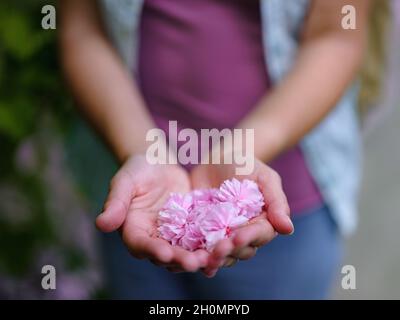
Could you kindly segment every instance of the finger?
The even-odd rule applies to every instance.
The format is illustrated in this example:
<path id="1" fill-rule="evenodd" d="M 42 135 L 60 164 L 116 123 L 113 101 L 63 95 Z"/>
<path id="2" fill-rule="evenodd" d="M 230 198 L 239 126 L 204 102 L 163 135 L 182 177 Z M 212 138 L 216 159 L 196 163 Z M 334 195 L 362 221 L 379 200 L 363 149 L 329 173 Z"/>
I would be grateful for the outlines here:
<path id="1" fill-rule="evenodd" d="M 174 273 L 181 273 L 185 271 L 181 268 L 179 267 L 178 267 L 167 267 L 166 269 L 171 272 Z"/>
<path id="2" fill-rule="evenodd" d="M 206 267 L 210 256 L 210 253 L 203 249 L 200 249 L 193 252 L 198 260 L 199 268 L 203 268 Z"/>
<path id="3" fill-rule="evenodd" d="M 270 223 L 263 217 L 258 218 L 254 220 L 249 224 L 236 230 L 233 240 L 234 246 L 235 244 L 235 249 L 240 249 L 249 246 L 254 246 L 258 247 L 264 245 L 272 240 L 276 236 L 276 232 Z"/>
<path id="4" fill-rule="evenodd" d="M 111 232 L 116 230 L 121 227 L 121 226 L 125 220 L 129 207 L 131 201 L 135 194 L 135 185 L 132 180 L 130 175 L 127 173 L 119 172 L 112 180 L 110 186 L 110 190 L 104 207 L 104 211 L 97 217 L 96 221 L 96 225 L 98 229 L 104 232 Z"/>
<path id="5" fill-rule="evenodd" d="M 257 249 L 256 247 L 248 246 L 246 247 L 245 247 L 233 252 L 232 255 L 235 258 L 241 260 L 247 260 L 255 256 L 256 254 Z"/>
<path id="6" fill-rule="evenodd" d="M 219 268 L 223 266 L 224 263 L 226 258 L 231 254 L 234 248 L 234 246 L 231 240 L 232 239 L 225 239 L 221 240 L 217 243 L 209 257 L 207 266 L 205 267 L 203 272 L 206 276 L 210 278 L 214 276 L 217 272 Z"/>
<path id="7" fill-rule="evenodd" d="M 215 247 L 213 251 L 209 256 L 208 263 L 206 267 L 201 269 L 201 271 L 206 277 L 211 278 L 215 276 L 219 268 L 225 266 L 233 265 L 232 260 L 238 260 L 228 256 L 234 251 L 234 246 L 231 239 L 224 239 L 219 241 Z"/>
<path id="8" fill-rule="evenodd" d="M 294 227 L 292 222 L 290 218 L 290 210 L 287 199 L 283 190 L 280 176 L 274 171 L 271 168 L 268 174 L 259 175 L 257 183 L 258 182 L 260 189 L 263 194 L 266 205 L 267 217 L 270 222 L 277 232 L 284 234 L 292 234 L 294 231 Z"/>
<path id="9" fill-rule="evenodd" d="M 207 278 L 212 278 L 217 274 L 218 270 L 219 269 L 203 269 L 202 272 Z"/>
<path id="10" fill-rule="evenodd" d="M 210 270 L 219 268 L 223 263 L 226 257 L 227 257 L 231 254 L 235 247 L 234 246 L 231 239 L 223 239 L 218 242 L 214 248 L 210 256 L 207 267 Z"/>
<path id="11" fill-rule="evenodd" d="M 196 272 L 201 268 L 206 266 L 208 262 L 209 254 L 206 250 L 200 249 L 192 252 L 188 251 L 186 253 L 187 256 L 186 265 L 184 264 L 185 267 L 188 272 Z M 188 262 L 190 262 L 189 266 Z"/>
<path id="12" fill-rule="evenodd" d="M 239 260 L 233 257 L 227 257 L 225 260 L 224 264 L 222 265 L 225 267 L 230 267 L 234 266 L 237 262 Z"/>
<path id="13" fill-rule="evenodd" d="M 179 247 L 175 247 L 173 248 L 174 252 L 174 255 L 173 262 L 180 266 L 184 271 L 189 272 L 195 272 L 200 268 L 200 264 L 198 258 L 195 253 L 191 252 Z"/>
<path id="14" fill-rule="evenodd" d="M 162 263 L 158 261 L 153 259 L 149 259 L 150 262 L 155 265 L 161 267 L 167 267 L 172 265 L 170 264 Z"/>
<path id="15" fill-rule="evenodd" d="M 171 263 L 164 263 L 154 259 L 149 259 L 150 262 L 155 265 L 155 266 L 168 268 L 169 267 L 179 267 L 175 264 Z"/>
<path id="16" fill-rule="evenodd" d="M 146 258 L 151 259 L 159 263 L 164 264 L 168 264 L 172 262 L 174 255 L 173 248 L 169 243 L 164 240 L 158 238 L 154 238 L 145 235 L 141 235 L 131 236 L 130 232 L 126 237 L 126 231 L 123 235 L 123 240 L 126 245 L 133 256 L 140 259 Z"/>

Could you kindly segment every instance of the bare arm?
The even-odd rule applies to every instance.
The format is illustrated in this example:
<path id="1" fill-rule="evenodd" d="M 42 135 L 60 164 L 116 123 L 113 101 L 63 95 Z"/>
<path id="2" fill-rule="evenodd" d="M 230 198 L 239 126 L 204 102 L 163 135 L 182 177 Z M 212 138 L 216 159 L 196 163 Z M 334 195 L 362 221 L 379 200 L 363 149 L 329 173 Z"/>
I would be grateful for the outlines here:
<path id="1" fill-rule="evenodd" d="M 162 165 L 150 166 L 143 157 L 130 155 L 142 153 L 147 149 L 145 139 L 147 131 L 154 127 L 143 101 L 133 81 L 124 67 L 104 34 L 96 8 L 94 0 L 62 0 L 61 5 L 61 18 L 60 39 L 62 63 L 69 81 L 82 110 L 108 143 L 121 162 L 125 162 L 113 179 L 103 213 L 98 216 L 97 225 L 100 230 L 108 232 L 120 229 L 126 246 L 134 256 L 147 258 L 159 265 L 170 267 L 174 270 L 194 271 L 211 265 L 215 270 L 220 264 L 213 266 L 209 259 L 209 254 L 203 250 L 191 252 L 175 247 L 156 237 L 156 217 L 163 200 L 172 192 L 189 192 L 191 184 L 188 175 L 179 166 Z M 245 250 L 248 246 L 266 244 L 275 234 L 272 226 L 264 219 L 256 224 L 243 229 L 240 238 L 240 246 Z M 276 220 L 282 215 L 281 228 L 289 234 L 294 228 L 284 212 L 279 209 L 288 207 L 278 180 L 268 179 L 264 187 L 274 197 Z M 218 261 L 223 261 L 238 245 L 232 245 L 218 253 Z M 271 171 L 266 165 L 260 163 L 259 175 L 265 175 Z M 253 255 L 256 250 L 249 248 Z"/>
<path id="2" fill-rule="evenodd" d="M 67 78 L 82 111 L 109 145 L 120 162 L 124 162 L 131 154 L 144 153 L 146 149 L 145 138 L 147 131 L 155 126 L 145 108 L 144 103 L 133 80 L 110 44 L 103 31 L 95 1 L 91 0 L 82 1 L 78 0 L 63 0 L 61 4 L 61 21 L 59 37 L 60 41 L 62 64 Z"/>
<path id="3" fill-rule="evenodd" d="M 207 265 L 207 253 L 203 250 L 189 252 L 172 246 L 165 241 L 156 237 L 156 217 L 163 199 L 172 192 L 189 192 L 190 182 L 186 172 L 178 166 L 164 165 L 150 166 L 143 154 L 147 148 L 145 138 L 148 130 L 155 127 L 146 109 L 143 101 L 134 82 L 116 54 L 103 32 L 94 0 L 62 0 L 61 5 L 61 21 L 60 36 L 61 56 L 66 75 L 83 112 L 107 142 L 119 160 L 124 163 L 112 180 L 103 213 L 99 215 L 96 221 L 97 227 L 106 233 L 120 229 L 122 238 L 129 251 L 136 257 L 149 259 L 156 264 L 185 271 L 195 271 Z"/>
<path id="4" fill-rule="evenodd" d="M 333 108 L 355 76 L 362 60 L 369 4 L 369 0 L 337 0 L 333 1 L 319 0 L 314 0 L 305 27 L 297 59 L 293 68 L 282 82 L 269 94 L 262 99 L 255 111 L 242 121 L 240 128 L 255 128 L 255 156 L 264 161 L 269 161 L 286 149 L 294 145 L 308 132 L 319 123 L 328 112 Z M 355 6 L 357 14 L 357 30 L 346 30 L 342 28 L 341 23 L 342 16 L 341 7 L 347 4 L 351 4 Z"/>

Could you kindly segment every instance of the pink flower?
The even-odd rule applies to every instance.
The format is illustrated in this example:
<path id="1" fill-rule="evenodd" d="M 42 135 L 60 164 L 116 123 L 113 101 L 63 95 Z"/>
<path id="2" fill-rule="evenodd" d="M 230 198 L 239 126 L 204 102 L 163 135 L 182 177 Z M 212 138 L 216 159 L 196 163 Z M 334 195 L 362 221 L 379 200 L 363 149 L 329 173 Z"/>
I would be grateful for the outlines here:
<path id="1" fill-rule="evenodd" d="M 248 180 L 240 181 L 233 179 L 223 183 L 219 189 L 207 189 L 195 190 L 188 194 L 183 195 L 175 193 L 171 194 L 165 205 L 159 213 L 158 221 L 158 225 L 159 236 L 170 242 L 173 245 L 177 245 L 187 250 L 191 251 L 202 248 L 212 251 L 217 242 L 230 236 L 232 231 L 260 213 L 264 204 L 262 195 L 255 182 Z"/>
<path id="2" fill-rule="evenodd" d="M 159 213 L 159 217 L 158 222 L 159 225 L 158 230 L 161 237 L 168 241 L 173 245 L 178 245 L 180 240 L 185 234 L 186 230 L 186 226 L 188 219 L 189 213 L 193 206 L 193 199 L 191 194 L 182 195 L 174 193 L 170 195 L 170 197 L 165 205 Z"/>
<path id="3" fill-rule="evenodd" d="M 193 251 L 197 249 L 203 248 L 205 243 L 205 238 L 200 228 L 200 226 L 196 219 L 192 221 L 187 223 L 185 229 L 185 233 L 179 242 L 179 245 L 183 248 L 190 251 Z"/>
<path id="4" fill-rule="evenodd" d="M 171 193 L 169 198 L 164 206 L 165 209 L 172 210 L 183 210 L 188 212 L 193 208 L 194 204 L 194 199 L 191 193 L 187 194 Z"/>
<path id="5" fill-rule="evenodd" d="M 219 240 L 229 237 L 232 231 L 239 226 L 247 222 L 248 220 L 245 216 L 239 215 L 240 209 L 232 203 L 227 202 L 225 203 L 213 204 L 208 207 L 208 211 L 206 215 L 201 219 L 200 224 L 201 231 L 203 232 L 205 238 L 207 250 L 211 250 Z"/>
<path id="6" fill-rule="evenodd" d="M 236 204 L 240 210 L 240 214 L 245 216 L 250 219 L 260 214 L 263 206 L 264 205 L 263 196 L 255 182 L 250 180 L 245 179 L 241 182 L 234 178 L 231 180 L 226 180 L 221 186 L 217 195 L 218 199 L 223 202 L 230 202 Z"/>
<path id="7" fill-rule="evenodd" d="M 217 193 L 220 191 L 217 189 L 214 188 L 210 189 L 201 189 L 193 190 L 191 193 L 193 197 L 193 201 L 195 206 L 202 205 L 206 205 L 219 202 L 217 197 Z"/>

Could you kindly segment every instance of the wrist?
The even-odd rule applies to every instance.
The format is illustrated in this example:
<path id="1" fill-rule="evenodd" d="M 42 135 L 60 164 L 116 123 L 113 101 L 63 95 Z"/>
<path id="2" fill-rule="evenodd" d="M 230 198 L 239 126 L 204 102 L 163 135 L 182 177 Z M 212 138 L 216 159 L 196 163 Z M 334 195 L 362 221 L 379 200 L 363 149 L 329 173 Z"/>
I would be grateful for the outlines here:
<path id="1" fill-rule="evenodd" d="M 265 163 L 267 163 L 272 160 L 288 147 L 287 138 L 288 134 L 285 126 L 274 120 L 261 114 L 256 117 L 253 117 L 244 121 L 240 126 L 241 129 L 250 128 L 254 130 L 253 147 L 254 153 L 254 157 Z"/>
<path id="2" fill-rule="evenodd" d="M 283 128 L 277 128 L 271 125 L 267 128 L 263 128 L 259 130 L 255 130 L 255 143 L 254 148 L 255 152 L 255 156 L 263 162 L 267 163 L 277 157 L 280 153 L 286 149 L 286 141 L 284 132 Z"/>

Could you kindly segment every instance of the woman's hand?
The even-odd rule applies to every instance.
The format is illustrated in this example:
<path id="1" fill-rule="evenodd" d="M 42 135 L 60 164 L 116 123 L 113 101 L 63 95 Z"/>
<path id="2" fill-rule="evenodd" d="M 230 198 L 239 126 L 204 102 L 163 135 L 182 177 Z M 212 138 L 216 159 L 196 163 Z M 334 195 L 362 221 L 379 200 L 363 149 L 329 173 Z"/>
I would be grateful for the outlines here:
<path id="1" fill-rule="evenodd" d="M 236 165 L 202 165 L 197 167 L 192 171 L 190 179 L 185 170 L 176 165 L 150 165 L 144 156 L 134 156 L 127 161 L 116 174 L 111 183 L 108 197 L 104 207 L 104 212 L 98 216 L 96 223 L 98 228 L 104 232 L 111 232 L 119 229 L 125 244 L 133 256 L 137 258 L 147 258 L 157 265 L 162 266 L 173 272 L 187 271 L 192 272 L 202 269 L 207 276 L 213 276 L 220 266 L 230 264 L 238 259 L 248 259 L 255 255 L 256 248 L 270 242 L 276 235 L 276 231 L 285 234 L 291 233 L 294 229 L 289 217 L 289 210 L 285 196 L 282 190 L 279 176 L 271 169 L 259 161 L 255 161 L 255 166 L 252 174 L 245 176 L 235 176 L 239 179 L 250 179 L 257 182 L 264 196 L 266 204 L 265 209 L 260 216 L 254 219 L 247 225 L 237 229 L 234 238 L 220 241 L 211 254 L 202 249 L 191 252 L 170 244 L 157 236 L 157 219 L 158 213 L 171 192 L 187 193 L 193 188 L 203 188 L 218 187 L 224 180 L 234 178 Z"/>
<path id="2" fill-rule="evenodd" d="M 265 202 L 265 206 L 261 215 L 253 219 L 246 225 L 237 229 L 233 238 L 221 240 L 215 247 L 209 258 L 207 266 L 203 271 L 207 276 L 213 276 L 217 271 L 219 267 L 232 265 L 238 259 L 248 259 L 254 256 L 258 247 L 265 245 L 273 239 L 278 233 L 285 234 L 291 234 L 294 230 L 290 217 L 290 212 L 286 197 L 283 191 L 280 178 L 276 172 L 266 165 L 258 160 L 255 160 L 254 171 L 249 175 L 245 175 L 237 176 L 235 173 L 236 165 L 232 164 L 219 164 L 201 165 L 193 169 L 191 173 L 192 188 L 205 188 L 218 187 L 223 181 L 234 177 L 240 180 L 247 179 L 254 180 L 258 185 L 264 197 Z"/>
<path id="3" fill-rule="evenodd" d="M 96 224 L 99 229 L 104 232 L 109 232 L 120 229 L 123 241 L 133 256 L 140 258 L 146 258 L 158 265 L 166 267 L 171 271 L 184 271 L 193 272 L 205 267 L 210 256 L 204 249 L 191 252 L 172 245 L 157 236 L 157 219 L 158 213 L 171 192 L 177 192 L 186 193 L 190 191 L 190 181 L 186 172 L 180 167 L 176 165 L 150 165 L 144 156 L 134 156 L 127 161 L 116 174 L 111 183 L 108 198 L 105 204 L 103 213 L 98 216 Z"/>

